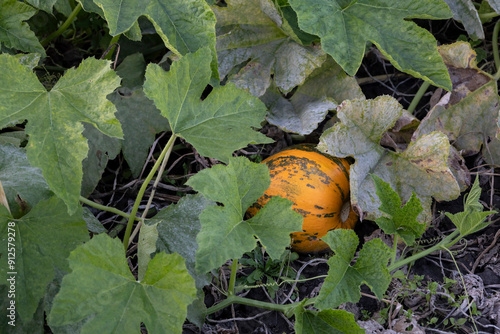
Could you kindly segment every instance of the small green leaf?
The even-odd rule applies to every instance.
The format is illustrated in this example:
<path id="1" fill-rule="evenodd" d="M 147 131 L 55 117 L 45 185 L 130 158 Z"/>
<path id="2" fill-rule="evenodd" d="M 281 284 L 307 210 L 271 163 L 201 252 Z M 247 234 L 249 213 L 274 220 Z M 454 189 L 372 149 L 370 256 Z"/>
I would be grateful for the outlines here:
<path id="1" fill-rule="evenodd" d="M 119 78 L 110 67 L 110 62 L 91 58 L 85 59 L 77 69 L 69 69 L 49 92 L 44 87 L 33 72 L 20 64 L 18 58 L 5 54 L 0 54 L 0 71 L 3 75 L 0 86 L 0 128 L 28 120 L 26 132 L 30 137 L 27 147 L 27 156 L 32 166 L 41 168 L 44 177 L 52 191 L 66 203 L 69 213 L 75 212 L 79 206 L 79 200 L 82 177 L 82 160 L 87 156 L 88 146 L 85 139 L 81 134 L 83 130 L 82 122 L 90 123 L 106 135 L 113 137 L 122 137 L 120 124 L 114 115 L 115 108 L 105 97 L 119 85 Z"/>
<path id="2" fill-rule="evenodd" d="M 348 334 L 364 334 L 365 332 L 356 322 L 353 314 L 343 310 L 339 310 L 327 309 L 319 312 L 315 311 L 306 310 L 300 305 L 294 309 L 295 320 L 296 320 L 294 328 L 297 334 Z"/>
<path id="3" fill-rule="evenodd" d="M 32 7 L 16 0 L 0 0 L 0 44 L 4 44 L 6 47 L 26 52 L 38 53 L 45 57 L 45 53 L 44 49 L 33 32 L 30 29 L 28 23 L 24 22 L 36 14 L 37 11 Z"/>
<path id="4" fill-rule="evenodd" d="M 8 272 L 15 271 L 16 275 L 16 308 L 22 320 L 26 321 L 31 318 L 45 292 L 46 286 L 54 278 L 56 270 L 67 270 L 66 258 L 75 247 L 89 238 L 87 228 L 82 216 L 81 206 L 73 215 L 68 215 L 64 203 L 55 196 L 47 200 L 41 201 L 26 215 L 19 219 L 13 219 L 8 213 L 4 207 L 0 205 L 0 249 L 7 250 L 9 243 L 15 245 L 15 264 L 14 269 L 9 270 L 7 253 L 2 251 L 0 262 L 0 278 L 3 285 L 9 275 Z M 8 240 L 9 232 L 14 233 L 14 242 Z"/>
<path id="5" fill-rule="evenodd" d="M 386 56 L 397 69 L 428 81 L 437 86 L 450 90 L 452 86 L 448 73 L 437 50 L 437 43 L 432 34 L 408 20 L 412 18 L 433 19 L 445 19 L 450 18 L 452 14 L 446 4 L 440 0 L 421 0 L 417 2 L 410 0 L 380 0 L 375 3 L 371 0 L 289 0 L 290 5 L 297 13 L 300 28 L 306 32 L 320 36 L 323 49 L 335 59 L 349 75 L 354 76 L 360 65 L 365 52 L 366 42 L 371 41 Z"/>
<path id="6" fill-rule="evenodd" d="M 483 211 L 483 206 L 479 201 L 481 190 L 478 177 L 476 177 L 475 181 L 470 191 L 465 200 L 464 207 L 464 211 L 454 214 L 445 211 L 446 216 L 452 221 L 460 232 L 462 237 L 476 232 L 484 228 L 490 224 L 490 222 L 484 222 L 487 216 L 497 213 L 497 211 Z"/>
<path id="7" fill-rule="evenodd" d="M 300 230 L 302 225 L 302 216 L 291 209 L 291 201 L 274 196 L 260 211 L 257 215 L 248 220 L 243 219 L 245 212 L 264 192 L 268 188 L 270 181 L 269 171 L 266 165 L 253 163 L 242 157 L 230 159 L 229 166 L 216 165 L 210 169 L 203 170 L 189 179 L 188 184 L 209 199 L 222 204 L 224 206 L 209 206 L 200 214 L 201 228 L 197 240 L 199 246 L 196 256 L 196 268 L 198 272 L 204 273 L 221 266 L 227 260 L 241 257 L 244 253 L 253 250 L 257 244 L 257 237 L 273 259 L 278 259 L 290 243 L 290 233 Z"/>
<path id="8" fill-rule="evenodd" d="M 148 65 L 144 90 L 147 96 L 154 101 L 156 106 L 169 121 L 172 131 L 177 135 L 182 137 L 192 144 L 201 155 L 212 157 L 227 163 L 234 150 L 244 147 L 251 142 L 260 143 L 268 143 L 272 141 L 261 133 L 257 132 L 252 128 L 260 128 L 260 123 L 266 114 L 266 108 L 260 100 L 237 88 L 232 84 L 216 87 L 204 100 L 200 101 L 201 96 L 210 79 L 210 70 L 208 66 L 211 58 L 210 51 L 206 47 L 194 53 L 186 55 L 180 60 L 173 63 L 169 71 L 165 72 L 160 66 L 153 64 Z"/>
<path id="9" fill-rule="evenodd" d="M 390 249 L 379 239 L 375 239 L 365 243 L 359 254 L 356 264 L 352 266 L 350 264 L 354 257 L 359 240 L 354 231 L 345 229 L 337 229 L 328 232 L 326 236 L 322 238 L 336 254 L 327 261 L 330 269 L 318 296 L 315 305 L 318 309 L 323 310 L 336 307 L 345 302 L 358 302 L 361 296 L 360 291 L 360 287 L 363 283 L 369 286 L 376 296 L 380 299 L 388 288 L 391 278 L 387 268 L 388 261 L 392 253 Z"/>
<path id="10" fill-rule="evenodd" d="M 393 190 L 389 184 L 385 182 L 379 177 L 375 175 L 371 175 L 376 187 L 376 192 L 381 202 L 380 211 L 385 213 L 390 217 L 380 217 L 376 219 L 376 222 L 383 231 L 387 234 L 395 234 L 401 237 L 407 245 L 413 245 L 416 238 L 420 238 L 425 231 L 426 225 L 417 221 L 417 218 L 423 209 L 420 201 L 413 192 L 408 202 L 402 207 L 401 199 L 398 194 Z"/>
<path id="11" fill-rule="evenodd" d="M 118 239 L 113 239 L 105 234 L 97 236 L 71 253 L 69 261 L 72 272 L 63 278 L 61 289 L 55 298 L 48 320 L 50 326 L 62 326 L 85 321 L 80 333 L 138 333 L 142 321 L 150 334 L 181 333 L 188 306 L 196 297 L 196 291 L 193 280 L 185 268 L 184 261 L 180 255 L 159 253 L 151 261 L 143 281 L 137 282 L 129 269 L 122 245 Z"/>

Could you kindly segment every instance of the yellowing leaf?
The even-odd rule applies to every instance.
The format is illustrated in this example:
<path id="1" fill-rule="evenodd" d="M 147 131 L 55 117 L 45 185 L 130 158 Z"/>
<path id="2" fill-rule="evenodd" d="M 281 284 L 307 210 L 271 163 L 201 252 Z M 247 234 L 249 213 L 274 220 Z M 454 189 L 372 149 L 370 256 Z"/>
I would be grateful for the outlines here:
<path id="1" fill-rule="evenodd" d="M 498 107 L 500 100 L 496 81 L 488 74 L 478 69 L 475 59 L 476 55 L 468 43 L 458 42 L 453 44 L 440 47 L 440 51 L 447 66 L 453 81 L 453 90 L 445 95 L 437 105 L 430 110 L 413 136 L 415 138 L 434 131 L 440 131 L 446 134 L 455 147 L 465 156 L 473 155 L 481 151 L 486 158 L 490 157 L 487 147 L 490 140 L 496 141 L 495 137 L 500 130 L 499 123 L 499 112 Z"/>
<path id="2" fill-rule="evenodd" d="M 82 122 L 90 123 L 106 135 L 113 137 L 122 137 L 120 124 L 114 115 L 115 108 L 105 97 L 119 85 L 120 78 L 110 69 L 110 62 L 91 58 L 85 59 L 78 68 L 68 70 L 50 91 L 46 90 L 31 70 L 21 65 L 15 57 L 3 54 L 0 57 L 0 71 L 3 75 L 0 86 L 0 128 L 28 120 L 26 131 L 30 138 L 27 147 L 27 155 L 32 166 L 41 168 L 44 177 L 52 191 L 65 202 L 70 213 L 75 212 L 79 206 L 78 199 L 80 192 L 82 177 L 82 160 L 87 156 L 88 146 L 81 134 L 83 130 Z"/>
<path id="3" fill-rule="evenodd" d="M 276 86 L 285 93 L 290 91 L 296 86 L 302 84 L 307 77 L 326 60 L 326 54 L 318 47 L 303 46 L 295 41 L 293 37 L 288 35 L 282 30 L 283 22 L 281 17 L 271 0 L 229 0 L 227 7 L 212 6 L 217 18 L 217 48 L 220 74 L 221 78 L 228 76 L 230 81 L 235 83 L 238 87 L 248 90 L 253 96 L 262 96 L 271 83 L 271 73 L 273 75 Z M 228 75 L 240 65 L 246 65 L 232 75 Z"/>
<path id="4" fill-rule="evenodd" d="M 372 100 L 363 101 L 357 100 L 344 102 L 338 109 L 338 117 L 340 122 L 323 133 L 318 148 L 322 151 L 335 156 L 342 157 L 350 156 L 356 159 L 350 170 L 351 201 L 363 218 L 374 220 L 382 215 L 379 210 L 380 204 L 373 181 L 369 175 L 374 174 L 380 177 L 394 189 L 404 202 L 408 201 L 414 191 L 422 202 L 424 210 L 419 217 L 419 221 L 428 221 L 431 217 L 430 206 L 432 197 L 438 200 L 450 200 L 459 196 L 460 190 L 457 182 L 448 165 L 450 146 L 448 139 L 443 133 L 433 132 L 410 143 L 406 150 L 400 153 L 383 148 L 379 143 L 384 133 L 392 127 L 403 113 L 402 108 L 396 100 L 386 95 Z"/>

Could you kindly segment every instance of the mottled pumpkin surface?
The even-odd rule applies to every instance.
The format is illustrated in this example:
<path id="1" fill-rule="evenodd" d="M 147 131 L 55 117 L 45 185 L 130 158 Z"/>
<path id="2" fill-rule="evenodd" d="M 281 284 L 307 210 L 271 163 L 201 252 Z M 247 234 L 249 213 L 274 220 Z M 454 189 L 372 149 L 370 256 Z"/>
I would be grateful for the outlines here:
<path id="1" fill-rule="evenodd" d="M 294 203 L 292 208 L 304 217 L 302 231 L 298 231 L 292 234 L 292 249 L 299 253 L 319 252 L 328 249 L 328 245 L 319 239 L 325 235 L 329 230 L 340 228 L 353 228 L 357 220 L 357 215 L 350 209 L 349 200 L 349 164 L 347 160 L 329 156 L 316 150 L 313 145 L 303 144 L 290 147 L 262 161 L 270 168 L 271 184 L 264 194 L 247 212 L 253 216 L 271 197 L 279 195 L 290 200 Z"/>

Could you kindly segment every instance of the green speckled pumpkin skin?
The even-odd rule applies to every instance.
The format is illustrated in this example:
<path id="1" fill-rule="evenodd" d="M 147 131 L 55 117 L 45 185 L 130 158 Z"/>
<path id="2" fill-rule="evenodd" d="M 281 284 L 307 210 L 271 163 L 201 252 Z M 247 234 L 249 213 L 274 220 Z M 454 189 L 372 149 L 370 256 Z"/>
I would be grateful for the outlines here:
<path id="1" fill-rule="evenodd" d="M 350 209 L 349 184 L 349 164 L 347 160 L 326 155 L 316 150 L 313 145 L 301 144 L 289 148 L 265 159 L 263 163 L 267 164 L 270 170 L 271 184 L 262 197 L 247 212 L 253 216 L 271 197 L 279 195 L 290 200 L 294 203 L 292 208 L 303 216 L 303 230 L 291 234 L 292 241 L 291 246 L 294 251 L 301 253 L 321 252 L 328 249 L 328 245 L 320 239 L 330 230 L 341 228 L 352 229 L 357 221 L 357 215 Z"/>

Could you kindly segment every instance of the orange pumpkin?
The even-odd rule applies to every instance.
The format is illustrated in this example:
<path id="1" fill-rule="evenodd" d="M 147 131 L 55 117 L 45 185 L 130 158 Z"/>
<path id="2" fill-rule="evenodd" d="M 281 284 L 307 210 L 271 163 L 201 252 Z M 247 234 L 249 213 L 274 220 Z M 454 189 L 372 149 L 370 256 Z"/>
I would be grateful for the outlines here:
<path id="1" fill-rule="evenodd" d="M 267 164 L 270 170 L 271 184 L 264 194 L 247 212 L 251 216 L 255 215 L 260 208 L 265 205 L 271 197 L 278 195 L 293 202 L 292 208 L 303 216 L 303 225 L 302 230 L 291 234 L 292 240 L 291 244 L 292 250 L 301 253 L 308 253 L 324 251 L 328 249 L 328 245 L 324 241 L 320 240 L 328 231 L 339 228 L 345 228 L 352 229 L 357 221 L 357 216 L 352 210 L 350 205 L 349 182 L 349 164 L 347 159 L 336 158 L 320 152 L 311 144 L 300 144 L 289 148 L 265 159 L 263 163 Z"/>

